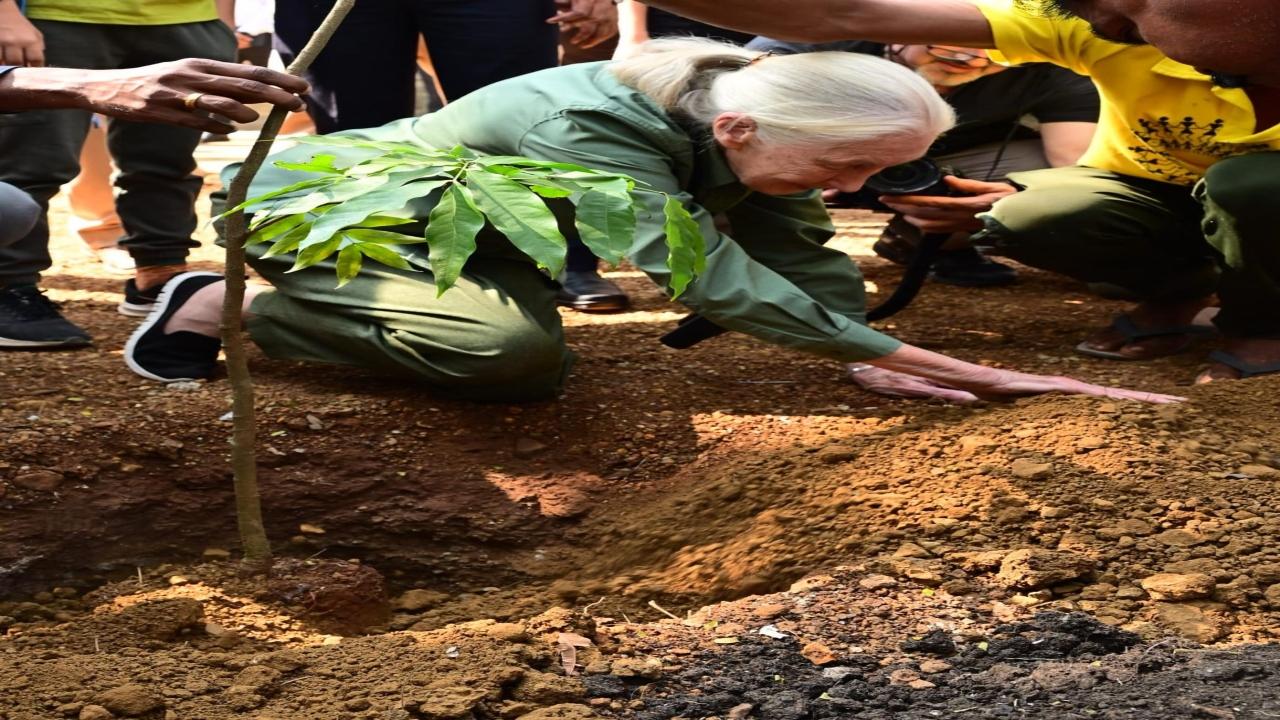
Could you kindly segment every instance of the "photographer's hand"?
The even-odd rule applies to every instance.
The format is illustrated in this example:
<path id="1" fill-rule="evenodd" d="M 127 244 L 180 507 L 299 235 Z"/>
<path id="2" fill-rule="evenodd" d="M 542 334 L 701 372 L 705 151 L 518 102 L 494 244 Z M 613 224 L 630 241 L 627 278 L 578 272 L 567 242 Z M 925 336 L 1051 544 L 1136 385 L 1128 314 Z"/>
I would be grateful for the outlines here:
<path id="1" fill-rule="evenodd" d="M 895 196 L 880 196 L 880 202 L 902 214 L 908 222 L 928 233 L 973 232 L 982 228 L 982 223 L 975 216 L 990 210 L 997 200 L 1019 191 L 1012 185 L 1005 182 L 986 182 L 960 178 L 949 175 L 944 180 L 953 190 L 966 195 L 956 197 L 915 195 Z"/>

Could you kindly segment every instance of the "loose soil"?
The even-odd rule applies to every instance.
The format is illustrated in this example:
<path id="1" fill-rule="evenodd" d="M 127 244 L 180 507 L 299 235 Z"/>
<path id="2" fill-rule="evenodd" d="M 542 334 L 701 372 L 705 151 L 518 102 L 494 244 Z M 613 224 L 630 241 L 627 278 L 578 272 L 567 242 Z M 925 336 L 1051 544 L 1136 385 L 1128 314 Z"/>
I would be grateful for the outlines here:
<path id="1" fill-rule="evenodd" d="M 682 313 L 626 267 L 612 275 L 635 299 L 634 311 L 608 317 L 565 313 L 569 342 L 581 357 L 565 396 L 556 402 L 519 406 L 454 403 L 359 370 L 251 358 L 258 392 L 264 506 L 282 564 L 270 581 L 239 577 L 226 447 L 226 380 L 159 387 L 125 371 L 119 352 L 134 323 L 114 313 L 121 287 L 65 231 L 65 208 L 56 206 L 55 259 L 44 286 L 98 341 L 90 351 L 0 354 L 0 633 L 0 720 L 61 717 L 287 718 L 696 717 L 1275 717 L 1280 624 L 1280 377 L 1189 387 L 1203 354 L 1129 365 L 1078 357 L 1069 348 L 1124 305 L 1096 298 L 1070 281 L 1029 270 L 1011 289 L 965 290 L 934 285 L 884 327 L 904 340 L 977 362 L 1186 395 L 1188 403 L 1160 407 L 1086 398 L 1044 397 L 968 408 L 871 396 L 842 381 L 838 366 L 730 335 L 678 352 L 656 342 Z M 857 257 L 873 286 L 892 287 L 898 271 L 867 252 L 881 219 L 844 211 L 839 246 Z M 235 148 L 204 149 L 208 169 Z M 199 266 L 217 269 L 217 251 L 204 248 Z"/>

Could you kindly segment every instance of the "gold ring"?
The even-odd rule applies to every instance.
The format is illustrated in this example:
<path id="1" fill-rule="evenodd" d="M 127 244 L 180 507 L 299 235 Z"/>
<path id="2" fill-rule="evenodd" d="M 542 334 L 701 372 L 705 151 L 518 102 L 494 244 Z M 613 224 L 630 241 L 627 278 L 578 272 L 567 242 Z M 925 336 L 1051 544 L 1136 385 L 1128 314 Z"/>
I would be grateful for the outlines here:
<path id="1" fill-rule="evenodd" d="M 189 110 L 194 110 L 200 98 L 206 94 L 197 92 L 195 93 L 191 93 L 183 98 L 183 105 Z"/>

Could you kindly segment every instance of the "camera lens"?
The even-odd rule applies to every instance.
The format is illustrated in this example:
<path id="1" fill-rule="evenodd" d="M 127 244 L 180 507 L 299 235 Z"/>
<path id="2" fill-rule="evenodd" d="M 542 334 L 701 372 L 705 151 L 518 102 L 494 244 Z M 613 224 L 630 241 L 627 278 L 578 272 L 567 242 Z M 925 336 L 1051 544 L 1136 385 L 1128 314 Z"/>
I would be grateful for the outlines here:
<path id="1" fill-rule="evenodd" d="M 927 158 L 917 160 L 886 168 L 868 179 L 865 184 L 867 188 L 878 194 L 891 195 L 921 194 L 942 184 L 942 172 L 935 162 Z"/>

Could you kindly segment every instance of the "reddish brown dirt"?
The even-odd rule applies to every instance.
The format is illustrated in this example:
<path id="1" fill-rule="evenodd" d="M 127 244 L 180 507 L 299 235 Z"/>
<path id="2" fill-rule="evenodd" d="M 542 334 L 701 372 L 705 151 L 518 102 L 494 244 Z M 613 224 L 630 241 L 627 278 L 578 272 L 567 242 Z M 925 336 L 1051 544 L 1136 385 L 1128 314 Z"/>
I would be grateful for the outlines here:
<path id="1" fill-rule="evenodd" d="M 1188 403 L 1162 408 L 1082 398 L 1047 397 L 966 409 L 872 396 L 844 383 L 837 366 L 730 335 L 680 353 L 655 342 L 680 314 L 646 280 L 624 271 L 616 276 L 637 301 L 633 313 L 600 317 L 566 314 L 569 341 L 582 358 L 562 400 L 518 407 L 448 402 L 360 371 L 251 359 L 258 388 L 264 506 L 278 552 L 296 558 L 357 559 L 383 573 L 399 605 L 385 627 L 415 632 L 350 641 L 373 657 L 401 644 L 437 648 L 435 629 L 454 621 L 528 618 L 558 603 L 619 617 L 659 619 L 649 600 L 680 614 L 702 602 L 781 590 L 807 574 L 849 564 L 978 603 L 1083 611 L 1151 637 L 1170 630 L 1204 642 L 1274 641 L 1280 624 L 1280 407 L 1280 377 L 1189 388 L 1202 354 L 1129 365 L 1077 357 L 1070 346 L 1123 305 L 1094 298 L 1069 281 L 1026 270 L 1018 287 L 978 291 L 932 286 L 887 328 L 907 341 L 979 362 L 1188 395 Z M 226 457 L 226 382 L 160 388 L 126 372 L 119 351 L 133 324 L 114 313 L 120 285 L 65 236 L 45 286 L 98 341 L 92 351 L 0 355 L 0 617 L 15 644 L 0 640 L 0 683 L 31 701 L 2 719 L 41 717 L 146 670 L 161 679 L 201 657 L 217 637 L 180 628 L 195 649 L 152 637 L 97 660 L 81 691 L 44 689 L 45 671 L 22 646 L 86 648 L 81 614 L 98 607 L 100 595 L 81 596 L 107 579 L 142 575 L 159 598 L 204 587 L 203 614 L 248 638 L 236 664 L 274 643 L 317 645 L 329 630 L 309 618 L 307 597 L 256 596 L 263 588 L 229 591 L 223 566 L 191 564 L 237 550 Z M 897 271 L 865 253 L 875 219 L 843 214 L 842 246 L 858 256 L 871 282 L 891 286 Z M 486 713 L 516 699 L 510 675 L 487 677 Z M 543 672 L 554 659 L 540 650 L 481 662 Z M 1154 597 L 1141 581 L 1159 573 L 1176 575 L 1174 596 Z M 191 698 L 180 697 L 181 717 L 222 717 Z M 271 717 L 296 717 L 297 697 L 286 692 Z M 211 670 L 206 682 L 223 685 L 246 666 Z M 265 603 L 243 616 L 218 616 L 212 606 L 242 607 Z M 198 258 L 215 269 L 217 252 L 204 248 Z M 174 573 L 189 581 L 166 590 Z M 351 677 L 325 676 L 345 688 Z"/>

